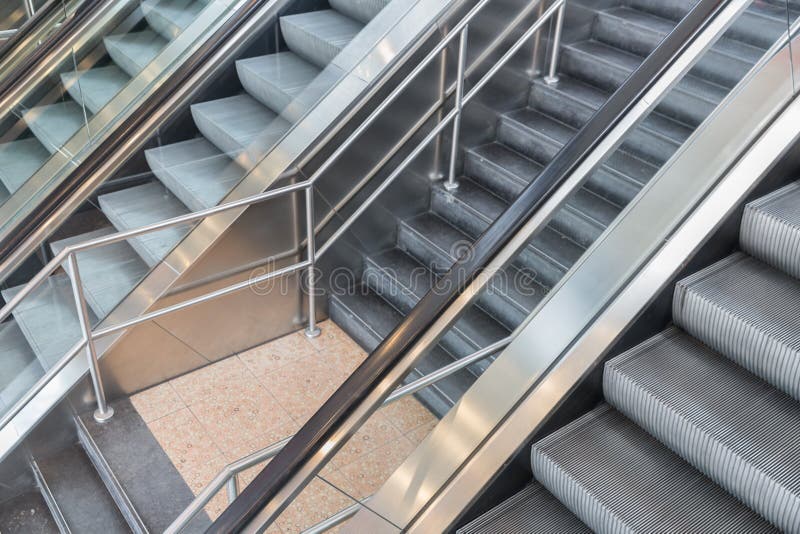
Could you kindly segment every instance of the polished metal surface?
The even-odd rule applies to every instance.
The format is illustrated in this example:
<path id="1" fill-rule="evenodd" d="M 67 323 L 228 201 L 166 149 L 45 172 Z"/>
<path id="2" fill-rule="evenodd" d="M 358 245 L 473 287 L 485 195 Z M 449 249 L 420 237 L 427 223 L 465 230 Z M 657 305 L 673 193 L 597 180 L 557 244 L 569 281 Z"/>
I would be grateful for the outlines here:
<path id="1" fill-rule="evenodd" d="M 67 246 L 11 300 L 0 312 L 0 316 L 7 317 L 15 307 L 53 272 L 64 261 L 80 251 L 117 242 L 162 229 L 169 228 L 203 219 L 192 235 L 202 235 L 204 240 L 212 237 L 205 229 L 210 224 L 214 235 L 219 235 L 227 224 L 219 225 L 220 220 L 230 223 L 247 206 L 304 189 L 311 190 L 314 180 L 304 182 L 264 193 L 257 193 L 235 199 L 235 195 L 228 195 L 232 200 L 214 208 L 178 217 L 131 231 L 103 237 L 78 245 Z M 252 276 L 234 284 L 164 307 L 152 307 L 150 311 L 122 315 L 120 311 L 132 303 L 141 310 L 142 296 L 151 307 L 166 288 L 153 292 L 148 290 L 135 292 L 97 328 L 88 337 L 89 344 L 95 346 L 98 355 L 104 355 L 119 337 L 133 326 L 142 325 L 174 313 L 252 288 L 260 283 L 311 267 L 311 262 L 305 260 L 256 276 Z M 73 349 L 68 357 L 58 361 L 56 366 L 58 372 L 48 373 L 34 386 L 33 395 L 26 395 L 3 419 L 0 434 L 7 430 L 12 419 L 16 422 L 16 417 L 36 413 L 36 408 L 46 405 L 45 396 L 50 396 L 52 402 L 61 398 L 66 391 L 63 387 L 82 375 L 81 369 L 86 370 L 71 358 L 78 352 Z M 155 278 L 157 285 L 174 282 L 178 274 L 190 266 L 192 258 L 200 255 L 203 250 L 191 241 L 191 235 L 183 245 L 169 255 L 164 262 L 157 266 L 145 283 Z M 377 76 L 375 72 L 357 63 L 348 78 L 356 74 L 367 77 Z M 421 20 L 416 20 L 418 31 L 422 31 L 431 17 L 427 16 Z M 270 156 L 280 152 L 280 143 L 261 165 L 269 162 Z M 403 28 L 404 24 L 392 19 L 393 29 Z M 120 382 L 120 377 L 112 370 L 111 382 Z M 302 129 L 298 127 L 288 134 L 285 141 Z M 9 440 L 3 454 L 7 454 L 13 444 Z M 437 5 L 432 14 L 438 15 L 443 6 Z M 353 89 L 346 86 L 347 78 L 337 88 Z M 47 394 L 54 390 L 63 392 L 53 397 Z M 18 437 L 29 431 L 31 427 L 23 428 Z M 259 173 L 257 168 L 248 179 L 252 179 Z M 108 373 L 108 364 L 101 366 L 101 370 Z M 368 55 L 367 61 L 374 63 L 375 58 Z M 98 389 L 99 380 L 94 380 L 95 389 Z M 242 185 L 249 185 L 247 177 Z M 272 174 L 274 180 L 281 176 Z M 186 247 L 193 253 L 186 254 Z M 429 11 L 432 6 L 423 6 Z M 175 259 L 179 261 L 179 265 L 174 264 Z M 97 395 L 101 402 L 103 395 Z M 350 100 L 356 94 L 351 93 Z M 256 186 L 263 191 L 264 187 Z"/>
<path id="2" fill-rule="evenodd" d="M 442 531 L 452 526 L 468 504 L 474 500 L 512 454 L 539 428 L 564 397 L 596 363 L 629 323 L 720 222 L 742 199 L 774 161 L 797 139 L 796 123 L 799 107 L 796 101 L 772 124 L 768 125 L 793 95 L 788 46 L 784 39 L 782 47 L 765 59 L 709 118 L 573 270 L 521 328 L 515 340 L 375 496 L 372 507 L 392 523 L 376 524 L 373 514 L 359 522 L 358 516 L 350 523 L 353 529 L 366 528 L 376 532 L 396 530 L 395 524 L 412 531 Z M 460 443 L 458 450 L 442 449 L 445 443 Z M 735 16 L 740 6 L 728 6 L 727 16 Z M 704 50 L 702 36 L 693 53 Z M 724 18 L 717 21 L 716 31 L 725 27 Z M 647 95 L 645 101 L 656 102 L 655 95 Z M 409 480 L 414 480 L 413 491 L 408 491 Z M 768 124 L 766 132 L 750 147 Z"/>

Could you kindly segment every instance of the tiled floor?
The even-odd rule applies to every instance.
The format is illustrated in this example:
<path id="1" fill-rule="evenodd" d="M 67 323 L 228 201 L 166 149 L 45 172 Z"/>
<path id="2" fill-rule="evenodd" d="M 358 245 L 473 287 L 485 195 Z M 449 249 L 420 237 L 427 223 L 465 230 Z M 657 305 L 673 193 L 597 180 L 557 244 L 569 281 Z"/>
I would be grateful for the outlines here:
<path id="1" fill-rule="evenodd" d="M 244 352 L 137 394 L 130 399 L 150 429 L 195 494 L 199 493 L 225 465 L 293 434 L 366 356 L 365 352 L 331 321 L 321 323 L 322 336 L 310 340 L 298 332 Z M 286 534 L 301 531 L 374 492 L 435 425 L 435 417 L 411 396 L 400 400 L 378 411 L 337 455 L 332 462 L 279 519 L 272 531 Z M 224 509 L 227 501 L 222 491 L 206 508 L 213 519 Z M 259 470 L 259 466 L 240 474 L 240 488 L 248 484 Z"/>

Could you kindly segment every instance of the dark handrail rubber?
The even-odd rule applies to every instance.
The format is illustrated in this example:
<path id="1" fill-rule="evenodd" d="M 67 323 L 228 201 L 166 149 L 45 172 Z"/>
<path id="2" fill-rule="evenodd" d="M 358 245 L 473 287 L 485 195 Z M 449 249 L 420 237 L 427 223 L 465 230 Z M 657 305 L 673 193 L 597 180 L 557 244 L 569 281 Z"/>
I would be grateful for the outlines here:
<path id="1" fill-rule="evenodd" d="M 214 522 L 207 532 L 228 534 L 241 531 L 278 493 L 281 489 L 330 438 L 369 393 L 393 368 L 402 357 L 446 310 L 458 296 L 482 271 L 491 260 L 517 233 L 534 213 L 542 206 L 649 88 L 659 76 L 688 45 L 689 41 L 719 9 L 723 0 L 700 0 L 659 45 L 610 97 L 607 101 L 558 153 L 542 172 L 476 241 L 468 254 L 463 255 L 400 323 L 300 429 L 279 454 L 275 456 L 224 512 Z"/>

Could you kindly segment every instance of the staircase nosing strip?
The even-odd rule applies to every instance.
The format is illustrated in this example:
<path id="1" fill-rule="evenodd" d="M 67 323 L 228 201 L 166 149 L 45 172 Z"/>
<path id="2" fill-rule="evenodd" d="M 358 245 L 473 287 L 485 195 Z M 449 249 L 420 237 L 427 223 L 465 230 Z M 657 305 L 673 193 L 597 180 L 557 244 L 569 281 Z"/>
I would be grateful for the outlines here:
<path id="1" fill-rule="evenodd" d="M 62 512 L 58 503 L 36 461 L 31 459 L 30 465 L 40 492 L 51 515 L 61 534 L 71 534 L 71 530 L 67 521 Z"/>

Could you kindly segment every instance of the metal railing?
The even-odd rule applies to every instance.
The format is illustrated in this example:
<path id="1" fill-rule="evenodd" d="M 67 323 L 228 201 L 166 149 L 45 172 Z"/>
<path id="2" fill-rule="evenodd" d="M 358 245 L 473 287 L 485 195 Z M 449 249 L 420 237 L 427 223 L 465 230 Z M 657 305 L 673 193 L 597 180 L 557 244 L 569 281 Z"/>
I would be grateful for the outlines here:
<path id="1" fill-rule="evenodd" d="M 26 17 L 26 21 L 30 21 L 35 15 L 37 11 L 35 6 L 33 0 L 23 0 L 23 6 L 25 11 Z M 9 29 L 0 31 L 0 42 L 7 40 L 14 36 L 19 32 L 19 28 L 13 28 Z"/>
<path id="2" fill-rule="evenodd" d="M 452 121 L 458 127 L 464 107 L 545 23 L 556 17 L 559 21 L 564 17 L 565 0 L 556 0 L 481 78 L 467 94 L 463 94 L 465 72 L 466 42 L 470 22 L 493 0 L 481 0 L 453 28 L 325 161 L 307 180 L 192 213 L 65 247 L 14 296 L 0 311 L 0 323 L 6 320 L 20 304 L 66 261 L 67 269 L 80 323 L 82 339 L 35 383 L 32 387 L 0 420 L 1 430 L 81 352 L 85 351 L 97 405 L 94 416 L 101 423 L 113 416 L 113 409 L 107 403 L 95 345 L 97 340 L 149 321 L 222 297 L 275 278 L 306 270 L 309 300 L 306 336 L 313 337 L 319 335 L 314 297 L 316 290 L 315 267 L 317 262 L 411 163 Z M 77 257 L 80 252 L 120 242 L 143 235 L 196 222 L 211 216 L 301 191 L 305 194 L 307 259 L 203 295 L 168 306 L 113 325 L 92 330 Z M 335 163 L 405 90 L 427 66 L 431 64 L 456 36 L 460 37 L 458 81 L 461 95 L 456 104 L 379 186 L 318 250 L 316 246 L 314 207 L 314 184 Z M 452 161 L 448 183 L 454 183 L 455 170 Z M 458 132 L 454 131 L 453 148 L 457 148 Z"/>
<path id="3" fill-rule="evenodd" d="M 237 477 L 239 473 L 277 455 L 294 436 L 290 436 L 227 465 L 196 497 L 192 502 L 173 522 L 165 531 L 165 534 L 177 534 L 187 527 L 190 523 L 222 488 L 226 487 L 226 493 L 229 505 L 238 495 L 240 490 Z M 488 346 L 405 385 L 396 389 L 383 403 L 383 408 L 400 399 L 413 394 L 501 351 L 511 343 L 513 336 L 508 336 L 489 345 Z M 339 522 L 346 520 L 362 506 L 365 499 L 345 510 L 352 508 L 350 515 L 340 518 Z M 339 523 L 333 523 L 326 528 L 330 528 Z M 345 509 L 335 515 L 344 514 Z"/>

